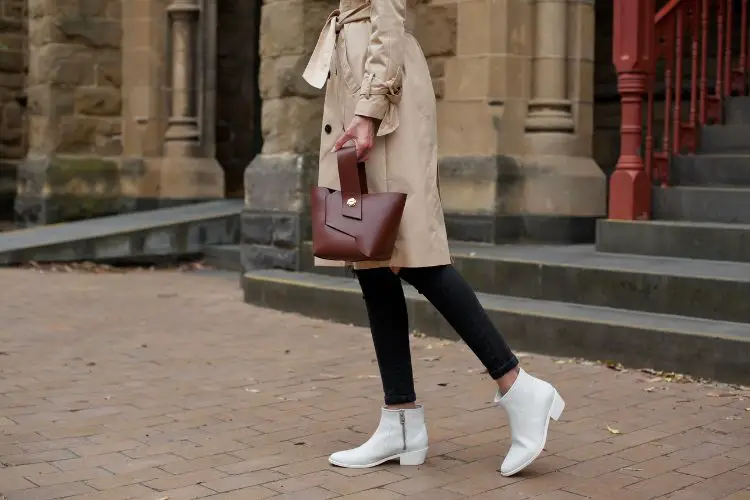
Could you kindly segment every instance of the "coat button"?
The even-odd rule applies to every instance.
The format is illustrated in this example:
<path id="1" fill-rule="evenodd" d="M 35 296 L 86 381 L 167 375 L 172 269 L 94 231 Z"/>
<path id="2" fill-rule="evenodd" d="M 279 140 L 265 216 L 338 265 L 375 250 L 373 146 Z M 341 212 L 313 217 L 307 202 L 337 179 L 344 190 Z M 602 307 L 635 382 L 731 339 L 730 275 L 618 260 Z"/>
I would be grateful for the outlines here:
<path id="1" fill-rule="evenodd" d="M 326 124 L 324 128 L 326 134 L 330 134 L 332 132 L 332 128 L 330 124 Z"/>

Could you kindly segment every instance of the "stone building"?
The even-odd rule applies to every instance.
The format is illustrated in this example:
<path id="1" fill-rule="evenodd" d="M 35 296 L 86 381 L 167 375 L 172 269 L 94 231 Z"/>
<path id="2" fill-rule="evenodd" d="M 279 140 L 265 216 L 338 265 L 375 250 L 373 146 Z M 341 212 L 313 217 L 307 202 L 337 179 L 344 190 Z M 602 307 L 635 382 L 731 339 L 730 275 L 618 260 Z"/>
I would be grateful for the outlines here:
<path id="1" fill-rule="evenodd" d="M 251 232 L 268 233 L 281 216 L 304 221 L 307 188 L 315 174 L 317 145 L 321 128 L 321 93 L 304 83 L 300 75 L 324 21 L 337 2 L 330 0 L 179 0 L 177 0 L 0 0 L 0 217 L 26 224 L 52 223 L 215 198 L 243 196 L 245 184 L 246 220 Z M 593 239 L 594 219 L 606 215 L 607 172 L 615 165 L 619 144 L 619 103 L 611 61 L 612 3 L 586 0 L 420 0 L 415 33 L 428 57 L 438 101 L 442 191 L 452 237 L 493 241 L 520 238 L 584 241 Z M 272 240 L 260 238 L 258 248 L 275 245 Z"/>

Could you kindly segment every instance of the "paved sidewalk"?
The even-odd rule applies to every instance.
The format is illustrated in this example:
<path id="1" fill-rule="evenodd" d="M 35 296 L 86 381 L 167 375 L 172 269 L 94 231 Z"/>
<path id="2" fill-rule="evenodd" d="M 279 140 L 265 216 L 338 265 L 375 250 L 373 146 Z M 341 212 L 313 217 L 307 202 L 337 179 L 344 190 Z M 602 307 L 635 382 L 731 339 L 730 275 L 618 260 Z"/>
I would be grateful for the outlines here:
<path id="1" fill-rule="evenodd" d="M 521 476 L 503 479 L 496 470 L 509 444 L 505 416 L 491 405 L 493 390 L 478 363 L 463 345 L 415 337 L 414 356 L 420 394 L 426 403 L 431 443 L 429 462 L 419 469 L 391 465 L 369 470 L 333 469 L 325 461 L 330 452 L 362 442 L 374 428 L 382 396 L 367 331 L 243 305 L 236 280 L 214 275 L 156 271 L 125 274 L 41 273 L 29 270 L 0 270 L 0 497 L 8 500 L 87 499 L 179 500 L 208 497 L 214 500 L 293 499 L 313 500 L 333 498 L 380 500 L 407 498 L 428 500 L 503 499 L 577 500 L 583 498 L 705 500 L 750 500 L 750 391 L 740 388 L 666 380 L 654 374 L 532 355 L 521 357 L 528 369 L 556 383 L 569 405 L 561 423 L 552 426 L 547 452 Z"/>

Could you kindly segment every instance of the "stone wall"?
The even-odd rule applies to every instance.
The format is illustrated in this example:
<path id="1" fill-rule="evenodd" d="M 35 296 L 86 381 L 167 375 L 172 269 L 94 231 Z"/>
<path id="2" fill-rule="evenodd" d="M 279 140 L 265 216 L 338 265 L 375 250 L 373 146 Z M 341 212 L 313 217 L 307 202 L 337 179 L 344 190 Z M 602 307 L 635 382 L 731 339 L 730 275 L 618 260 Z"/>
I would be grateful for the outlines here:
<path id="1" fill-rule="evenodd" d="M 0 0 L 0 220 L 12 220 L 16 186 L 16 172 L 18 164 L 26 155 L 26 129 L 23 106 L 25 102 L 25 83 L 27 43 L 26 0 Z"/>
<path id="2" fill-rule="evenodd" d="M 117 160 L 122 151 L 121 130 L 121 0 L 82 0 L 77 2 L 52 2 L 30 1 L 28 13 L 29 55 L 28 87 L 29 155 L 19 171 L 19 190 L 16 202 L 16 214 L 21 223 L 30 224 L 79 219 L 119 212 L 119 164 Z"/>
<path id="3" fill-rule="evenodd" d="M 118 156 L 121 152 L 120 130 L 121 120 L 121 66 L 120 49 L 121 45 L 120 0 L 92 0 L 68 4 L 59 2 L 32 2 L 29 12 L 30 63 L 28 88 L 31 135 L 30 147 L 34 152 L 102 156 Z"/>
<path id="4" fill-rule="evenodd" d="M 433 81 L 434 90 L 438 101 L 443 99 L 445 87 L 445 67 L 448 60 L 456 55 L 457 22 L 458 12 L 457 0 L 422 0 L 417 8 L 416 19 L 415 36 L 419 42 L 427 59 Z"/>

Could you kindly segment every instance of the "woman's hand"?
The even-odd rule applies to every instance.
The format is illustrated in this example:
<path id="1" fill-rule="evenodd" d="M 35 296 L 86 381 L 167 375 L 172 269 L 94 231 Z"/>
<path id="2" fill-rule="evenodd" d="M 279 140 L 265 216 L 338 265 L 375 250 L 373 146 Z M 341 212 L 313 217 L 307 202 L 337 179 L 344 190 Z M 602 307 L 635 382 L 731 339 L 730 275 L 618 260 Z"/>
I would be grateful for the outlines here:
<path id="1" fill-rule="evenodd" d="M 367 161 L 370 152 L 374 144 L 375 136 L 375 120 L 371 118 L 363 116 L 355 115 L 349 126 L 340 138 L 336 142 L 333 148 L 333 153 L 342 149 L 347 142 L 353 141 L 355 145 L 357 156 L 359 161 Z"/>

